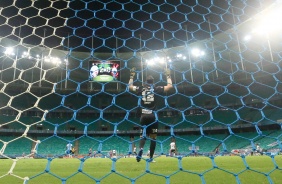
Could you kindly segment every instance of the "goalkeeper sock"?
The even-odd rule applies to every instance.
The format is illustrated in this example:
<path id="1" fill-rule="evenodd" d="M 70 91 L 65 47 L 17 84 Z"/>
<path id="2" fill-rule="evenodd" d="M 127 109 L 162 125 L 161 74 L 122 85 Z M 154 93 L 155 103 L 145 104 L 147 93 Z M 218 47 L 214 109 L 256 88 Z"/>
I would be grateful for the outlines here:
<path id="1" fill-rule="evenodd" d="M 154 153 L 156 146 L 156 140 L 151 140 L 150 149 L 150 158 L 153 158 Z"/>
<path id="2" fill-rule="evenodd" d="M 143 138 L 140 140 L 139 147 L 141 149 L 143 149 L 145 144 L 145 138 Z"/>

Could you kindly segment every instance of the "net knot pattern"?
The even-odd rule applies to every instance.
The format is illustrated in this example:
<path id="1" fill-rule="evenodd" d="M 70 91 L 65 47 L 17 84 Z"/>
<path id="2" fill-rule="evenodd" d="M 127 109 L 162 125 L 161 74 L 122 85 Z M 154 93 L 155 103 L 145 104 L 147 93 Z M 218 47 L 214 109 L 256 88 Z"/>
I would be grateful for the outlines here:
<path id="1" fill-rule="evenodd" d="M 171 1 L 143 0 L 117 1 L 93 0 L 64 0 L 60 1 L 42 0 L 11 0 L 0 2 L 0 158 L 7 163 L 0 171 L 0 182 L 21 183 L 38 183 L 45 179 L 53 183 L 110 183 L 114 182 L 135 184 L 144 182 L 179 183 L 185 181 L 193 183 L 214 183 L 228 181 L 235 183 L 250 183 L 257 178 L 264 183 L 281 183 L 281 149 L 282 96 L 281 73 L 281 27 L 278 23 L 281 2 L 277 0 L 245 0 L 233 1 L 177 0 Z M 172 89 L 164 94 L 154 93 L 154 97 L 157 104 L 153 114 L 156 120 L 148 125 L 140 125 L 140 108 L 144 108 L 142 104 L 142 96 L 130 90 L 130 78 L 134 67 L 133 85 L 142 86 L 146 81 L 146 76 L 151 75 L 154 79 L 154 86 L 167 86 L 167 74 L 172 81 Z M 100 70 L 110 73 L 112 81 L 105 81 L 105 76 L 96 81 L 91 79 L 93 63 L 99 63 Z M 148 137 L 148 127 L 158 121 L 157 138 Z M 139 142 L 146 137 L 146 142 L 140 163 L 135 158 L 139 150 Z M 157 143 L 153 159 L 146 155 L 151 141 Z M 256 165 L 255 156 L 260 157 L 262 163 L 267 163 L 264 169 Z M 170 142 L 176 142 L 176 154 L 170 152 Z M 233 169 L 228 166 L 236 163 L 241 165 Z M 66 171 L 60 166 L 67 163 L 69 167 Z M 245 177 L 251 173 L 252 177 Z"/>

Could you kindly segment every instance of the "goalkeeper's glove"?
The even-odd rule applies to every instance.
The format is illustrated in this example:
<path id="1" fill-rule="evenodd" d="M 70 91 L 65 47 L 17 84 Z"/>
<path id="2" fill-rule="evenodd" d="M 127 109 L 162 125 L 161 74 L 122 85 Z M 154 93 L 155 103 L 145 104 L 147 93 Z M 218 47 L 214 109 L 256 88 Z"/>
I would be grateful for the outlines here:
<path id="1" fill-rule="evenodd" d="M 171 73 L 170 69 L 165 69 L 165 72 L 164 72 L 168 79 L 169 78 L 171 77 Z"/>
<path id="2" fill-rule="evenodd" d="M 135 69 L 137 68 L 133 67 L 130 71 L 130 79 L 133 79 L 135 75 Z"/>

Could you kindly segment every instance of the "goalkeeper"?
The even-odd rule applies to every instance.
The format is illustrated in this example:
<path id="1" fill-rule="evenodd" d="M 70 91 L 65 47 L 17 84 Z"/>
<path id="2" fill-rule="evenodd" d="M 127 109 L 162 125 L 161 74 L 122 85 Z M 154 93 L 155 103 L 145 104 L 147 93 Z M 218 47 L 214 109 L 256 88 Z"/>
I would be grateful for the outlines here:
<path id="1" fill-rule="evenodd" d="M 140 111 L 141 109 L 141 115 L 140 122 L 142 126 L 147 126 L 146 129 L 146 136 L 145 138 L 143 134 L 143 129 L 141 129 L 141 133 L 140 135 L 141 139 L 139 145 L 139 149 L 140 149 L 136 157 L 137 162 L 140 162 L 141 158 L 142 158 L 144 146 L 146 141 L 146 137 L 148 137 L 151 139 L 149 151 L 150 150 L 149 160 L 150 162 L 154 162 L 153 157 L 156 145 L 156 139 L 157 135 L 158 123 L 155 116 L 158 114 L 155 111 L 157 106 L 157 102 L 154 94 L 163 94 L 171 89 L 172 89 L 172 81 L 170 75 L 170 70 L 166 70 L 165 73 L 167 80 L 167 85 L 165 86 L 154 86 L 154 78 L 150 75 L 146 77 L 146 81 L 144 85 L 142 86 L 134 86 L 133 83 L 133 79 L 135 75 L 135 68 L 134 68 L 130 71 L 129 90 L 134 92 L 142 97 Z"/>

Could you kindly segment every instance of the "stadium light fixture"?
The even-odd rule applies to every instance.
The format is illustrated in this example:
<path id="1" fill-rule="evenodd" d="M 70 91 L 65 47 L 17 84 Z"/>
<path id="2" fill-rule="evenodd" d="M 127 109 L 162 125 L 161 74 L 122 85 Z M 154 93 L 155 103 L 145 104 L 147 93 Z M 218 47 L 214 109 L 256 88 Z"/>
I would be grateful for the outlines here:
<path id="1" fill-rule="evenodd" d="M 175 56 L 178 58 L 182 58 L 183 55 L 179 53 Z"/>
<path id="2" fill-rule="evenodd" d="M 257 18 L 258 22 L 258 23 L 257 27 L 251 32 L 266 37 L 270 54 L 270 57 L 271 61 L 274 61 L 270 40 L 270 36 L 274 34 L 273 33 L 275 34 L 275 32 L 281 32 L 282 28 L 282 26 L 280 23 L 280 21 L 282 17 L 281 6 L 279 6 L 274 10 L 273 10 L 267 14 L 265 14 L 259 15 L 261 16 Z"/>
<path id="3" fill-rule="evenodd" d="M 146 64 L 150 66 L 154 65 L 154 63 L 152 59 L 148 59 L 147 61 L 146 59 Z"/>
<path id="4" fill-rule="evenodd" d="M 48 62 L 47 63 L 51 61 L 51 58 L 48 56 L 44 56 L 44 62 Z"/>
<path id="5" fill-rule="evenodd" d="M 68 65 L 69 64 L 68 59 L 64 59 L 65 64 Z"/>
<path id="6" fill-rule="evenodd" d="M 168 57 L 166 58 L 169 63 L 173 61 L 172 60 L 170 57 Z"/>
<path id="7" fill-rule="evenodd" d="M 14 50 L 12 47 L 7 47 L 4 53 L 4 54 L 8 56 L 11 55 L 15 55 Z"/>
<path id="8" fill-rule="evenodd" d="M 280 31 L 281 31 L 282 27 L 282 24 L 279 23 L 282 17 L 282 13 L 281 8 L 277 8 L 276 10 L 271 12 L 266 15 L 263 15 L 263 18 L 258 22 L 258 26 L 253 30 L 253 32 L 261 35 L 268 34 L 271 32 Z"/>
<path id="9" fill-rule="evenodd" d="M 195 48 L 191 50 L 192 55 L 196 57 L 200 57 L 205 55 L 205 52 L 200 50 L 200 49 Z"/>
<path id="10" fill-rule="evenodd" d="M 165 63 L 165 58 L 163 57 L 158 57 L 156 61 L 160 63 Z"/>
<path id="11" fill-rule="evenodd" d="M 252 39 L 252 37 L 249 33 L 249 35 L 247 35 L 244 37 L 244 41 L 248 41 Z"/>
<path id="12" fill-rule="evenodd" d="M 180 53 L 178 53 L 177 55 L 176 53 L 176 57 L 179 61 L 179 58 L 181 60 L 185 60 L 187 57 L 184 55 Z"/>
<path id="13" fill-rule="evenodd" d="M 44 57 L 44 62 L 49 63 L 51 63 L 57 65 L 61 64 L 61 60 L 57 57 L 47 56 Z"/>
<path id="14" fill-rule="evenodd" d="M 32 58 L 29 53 L 25 51 L 25 52 L 22 53 L 22 58 L 26 58 L 31 59 Z"/>
<path id="15" fill-rule="evenodd" d="M 61 60 L 57 57 L 53 57 L 52 59 L 52 63 L 57 65 L 61 64 Z"/>
<path id="16" fill-rule="evenodd" d="M 145 62 L 149 65 L 154 65 L 158 63 L 163 64 L 172 63 L 170 62 L 181 60 L 185 60 L 187 57 L 185 55 L 181 54 L 177 54 L 176 56 L 172 57 L 172 58 L 168 56 L 166 57 L 153 57 L 155 58 L 145 60 Z"/>
<path id="17" fill-rule="evenodd" d="M 163 57 L 153 57 L 155 58 L 145 60 L 145 62 L 148 63 L 146 64 L 151 66 L 156 64 L 159 63 L 161 64 L 166 63 L 166 59 Z"/>
<path id="18" fill-rule="evenodd" d="M 23 58 L 28 56 L 29 55 L 28 52 L 27 53 L 26 51 L 22 53 L 22 56 Z"/>

